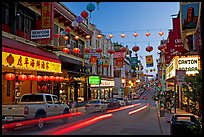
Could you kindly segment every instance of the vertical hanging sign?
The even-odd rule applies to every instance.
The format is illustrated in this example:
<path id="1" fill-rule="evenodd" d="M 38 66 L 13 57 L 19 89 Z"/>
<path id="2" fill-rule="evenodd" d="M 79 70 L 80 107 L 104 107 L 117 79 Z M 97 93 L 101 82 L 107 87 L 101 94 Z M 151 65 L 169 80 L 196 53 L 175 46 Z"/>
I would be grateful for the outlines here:
<path id="1" fill-rule="evenodd" d="M 146 55 L 146 67 L 153 67 L 153 59 L 152 55 L 148 55 L 147 57 Z"/>
<path id="2" fill-rule="evenodd" d="M 53 5 L 54 7 L 53 3 L 55 2 L 42 2 L 41 18 L 41 28 L 44 29 L 50 29 L 51 33 L 50 38 L 48 39 L 52 40 L 53 39 L 54 25 L 54 9 Z"/>
<path id="3" fill-rule="evenodd" d="M 180 2 L 180 15 L 181 13 L 180 19 L 180 23 L 181 33 L 182 39 L 184 46 L 184 48 L 188 50 L 189 51 L 188 45 L 186 40 L 186 36 L 191 35 L 192 35 L 197 31 L 200 21 L 201 6 L 201 2 Z"/>

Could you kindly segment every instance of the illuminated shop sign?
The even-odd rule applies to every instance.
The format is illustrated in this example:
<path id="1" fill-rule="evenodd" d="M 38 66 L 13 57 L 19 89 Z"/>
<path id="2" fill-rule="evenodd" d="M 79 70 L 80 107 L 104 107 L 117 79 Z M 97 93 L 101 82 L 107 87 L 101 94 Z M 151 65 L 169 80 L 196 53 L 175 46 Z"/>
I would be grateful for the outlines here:
<path id="1" fill-rule="evenodd" d="M 7 66 L 19 68 L 26 69 L 31 69 L 40 71 L 57 72 L 61 72 L 61 63 L 54 62 L 40 59 L 26 56 L 10 53 L 6 52 L 2 52 L 2 64 L 3 66 Z"/>
<path id="2" fill-rule="evenodd" d="M 101 79 L 100 76 L 89 76 L 89 84 L 91 85 L 95 85 L 93 84 L 99 85 L 101 83 Z"/>
<path id="3" fill-rule="evenodd" d="M 175 77 L 175 59 L 173 59 L 173 60 L 166 69 L 166 79 L 168 79 L 174 77 Z"/>
<path id="4" fill-rule="evenodd" d="M 199 68 L 198 62 L 198 58 L 196 57 L 194 58 L 178 58 L 178 70 L 186 70 L 186 74 L 193 74 L 198 73 L 198 66 Z"/>
<path id="5" fill-rule="evenodd" d="M 115 86 L 114 81 L 102 80 L 101 81 L 100 87 L 114 87 Z M 90 87 L 99 87 L 99 85 L 90 85 Z"/>

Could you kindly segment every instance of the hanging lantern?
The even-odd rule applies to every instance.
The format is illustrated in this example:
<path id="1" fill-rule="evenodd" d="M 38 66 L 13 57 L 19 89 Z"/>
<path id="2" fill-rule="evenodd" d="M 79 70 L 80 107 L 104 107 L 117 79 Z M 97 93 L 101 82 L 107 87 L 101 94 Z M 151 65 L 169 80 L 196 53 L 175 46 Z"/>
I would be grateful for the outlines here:
<path id="1" fill-rule="evenodd" d="M 152 46 L 148 46 L 147 48 L 146 46 L 146 51 L 150 52 L 154 49 L 153 48 Z"/>
<path id="2" fill-rule="evenodd" d="M 122 39 L 123 38 L 126 36 L 123 32 L 121 35 Z"/>
<path id="3" fill-rule="evenodd" d="M 68 40 L 69 37 L 68 36 L 64 36 L 64 40 Z"/>
<path id="4" fill-rule="evenodd" d="M 90 53 L 91 49 L 88 47 L 84 49 L 85 54 L 86 53 Z"/>
<path id="5" fill-rule="evenodd" d="M 139 34 L 135 32 L 133 35 L 135 36 L 133 37 L 137 37 L 138 35 Z"/>
<path id="6" fill-rule="evenodd" d="M 111 54 L 113 54 L 115 51 L 112 49 L 108 49 L 108 53 Z"/>
<path id="7" fill-rule="evenodd" d="M 163 51 L 165 47 L 164 45 L 161 45 L 157 48 L 161 51 Z"/>
<path id="8" fill-rule="evenodd" d="M 36 76 L 36 80 L 39 81 L 43 80 L 42 79 L 42 76 Z"/>
<path id="9" fill-rule="evenodd" d="M 76 22 L 81 23 L 83 20 L 84 19 L 80 16 L 77 16 L 76 21 Z"/>
<path id="10" fill-rule="evenodd" d="M 101 48 L 97 48 L 96 51 L 97 53 L 101 53 L 102 51 L 102 49 Z"/>
<path id="11" fill-rule="evenodd" d="M 49 80 L 51 81 L 55 81 L 55 77 L 53 76 L 49 76 Z"/>
<path id="12" fill-rule="evenodd" d="M 150 32 L 146 32 L 146 35 L 147 37 L 150 36 Z"/>
<path id="13" fill-rule="evenodd" d="M 58 76 L 56 76 L 55 78 L 55 82 L 56 80 L 58 82 L 60 77 Z"/>
<path id="14" fill-rule="evenodd" d="M 44 81 L 48 81 L 49 79 L 49 77 L 47 76 L 43 76 L 42 79 Z"/>
<path id="15" fill-rule="evenodd" d="M 159 34 L 161 36 L 165 35 L 164 34 L 164 32 L 160 31 Z"/>
<path id="16" fill-rule="evenodd" d="M 111 34 L 109 34 L 109 38 L 113 38 L 113 35 Z"/>
<path id="17" fill-rule="evenodd" d="M 59 77 L 59 82 L 63 82 L 64 81 L 64 77 Z"/>
<path id="18" fill-rule="evenodd" d="M 86 7 L 86 9 L 90 12 L 94 11 L 95 9 L 95 5 L 91 3 L 89 3 Z"/>
<path id="19" fill-rule="evenodd" d="M 28 79 L 32 81 L 33 80 L 35 80 L 35 75 L 28 75 Z"/>
<path id="20" fill-rule="evenodd" d="M 75 53 L 80 53 L 80 49 L 78 48 L 74 48 L 73 51 Z"/>
<path id="21" fill-rule="evenodd" d="M 60 37 L 60 34 L 54 34 L 56 35 L 53 37 L 58 38 Z"/>
<path id="22" fill-rule="evenodd" d="M 77 21 L 73 21 L 72 24 L 72 25 L 74 28 L 78 26 L 78 22 Z"/>
<path id="23" fill-rule="evenodd" d="M 131 49 L 135 52 L 139 51 L 139 47 L 137 46 L 135 46 Z"/>
<path id="24" fill-rule="evenodd" d="M 47 86 L 44 85 L 42 88 L 43 91 L 47 90 Z"/>
<path id="25" fill-rule="evenodd" d="M 68 33 L 72 32 L 71 31 L 71 28 L 70 27 L 66 27 L 65 31 Z"/>
<path id="26" fill-rule="evenodd" d="M 88 16 L 88 12 L 85 11 L 87 10 L 85 10 L 81 12 L 81 15 L 85 20 Z"/>
<path id="27" fill-rule="evenodd" d="M 150 73 L 151 72 L 154 70 L 150 69 Z"/>
<path id="28" fill-rule="evenodd" d="M 102 38 L 102 36 L 103 35 L 99 34 L 97 36 L 98 39 Z"/>
<path id="29" fill-rule="evenodd" d="M 18 76 L 18 80 L 23 81 L 27 80 L 27 76 L 23 74 Z"/>
<path id="30" fill-rule="evenodd" d="M 7 73 L 5 76 L 6 80 L 11 80 L 11 81 L 15 79 L 15 75 L 12 73 Z"/>
<path id="31" fill-rule="evenodd" d="M 122 52 L 126 52 L 127 48 L 126 50 L 126 47 L 121 47 L 120 50 Z"/>
<path id="32" fill-rule="evenodd" d="M 86 39 L 90 39 L 90 36 L 88 35 L 85 36 Z"/>
<path id="33" fill-rule="evenodd" d="M 79 36 L 75 36 L 75 38 L 74 36 L 75 40 L 79 40 Z"/>
<path id="34" fill-rule="evenodd" d="M 61 50 L 65 53 L 68 53 L 69 51 L 69 49 L 68 48 L 64 48 Z"/>
<path id="35" fill-rule="evenodd" d="M 42 89 L 41 88 L 38 84 L 37 89 L 38 90 Z"/>

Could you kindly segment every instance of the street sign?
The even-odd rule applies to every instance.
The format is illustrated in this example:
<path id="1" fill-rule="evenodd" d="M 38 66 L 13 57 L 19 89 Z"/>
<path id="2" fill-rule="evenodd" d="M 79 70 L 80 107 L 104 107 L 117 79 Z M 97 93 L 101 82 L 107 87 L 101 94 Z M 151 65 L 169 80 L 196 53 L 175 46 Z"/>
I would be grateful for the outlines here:
<path id="1" fill-rule="evenodd" d="M 184 82 L 186 74 L 186 70 L 176 70 L 176 80 L 180 82 Z"/>

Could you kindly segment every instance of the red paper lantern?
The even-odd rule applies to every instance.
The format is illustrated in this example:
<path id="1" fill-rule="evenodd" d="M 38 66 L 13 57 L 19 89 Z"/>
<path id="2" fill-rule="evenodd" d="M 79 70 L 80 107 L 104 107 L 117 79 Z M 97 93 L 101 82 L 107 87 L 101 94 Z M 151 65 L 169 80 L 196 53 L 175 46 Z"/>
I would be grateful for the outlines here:
<path id="1" fill-rule="evenodd" d="M 71 31 L 71 28 L 68 27 L 64 30 L 68 33 L 72 32 Z"/>
<path id="2" fill-rule="evenodd" d="M 108 49 L 108 53 L 111 54 L 113 54 L 115 51 L 112 49 Z"/>
<path id="3" fill-rule="evenodd" d="M 123 38 L 126 36 L 123 32 L 121 35 L 122 39 Z"/>
<path id="4" fill-rule="evenodd" d="M 136 33 L 132 34 L 136 37 L 138 36 L 138 33 L 134 32 Z"/>
<path id="5" fill-rule="evenodd" d="M 84 49 L 85 54 L 86 53 L 90 53 L 91 49 L 88 47 Z"/>
<path id="6" fill-rule="evenodd" d="M 159 34 L 161 36 L 165 35 L 164 34 L 164 32 L 160 31 Z"/>
<path id="7" fill-rule="evenodd" d="M 42 76 L 36 76 L 36 80 L 39 81 L 43 80 L 42 79 Z"/>
<path id="8" fill-rule="evenodd" d="M 148 31 L 146 34 L 147 37 L 151 35 L 150 34 Z"/>
<path id="9" fill-rule="evenodd" d="M 81 15 L 85 20 L 88 16 L 88 12 L 85 11 L 87 10 L 85 10 L 81 12 Z"/>
<path id="10" fill-rule="evenodd" d="M 59 80 L 57 81 L 62 82 L 64 81 L 64 77 L 59 77 Z"/>
<path id="11" fill-rule="evenodd" d="M 74 36 L 75 40 L 79 40 L 79 36 L 75 36 L 75 38 Z"/>
<path id="12" fill-rule="evenodd" d="M 55 34 L 55 38 L 59 38 L 60 36 L 60 34 Z"/>
<path id="13" fill-rule="evenodd" d="M 135 52 L 139 51 L 139 47 L 137 46 L 135 46 L 131 49 Z"/>
<path id="14" fill-rule="evenodd" d="M 58 82 L 60 78 L 61 77 L 57 76 L 54 78 L 56 79 L 54 80 Z"/>
<path id="15" fill-rule="evenodd" d="M 18 80 L 23 81 L 27 80 L 27 76 L 23 74 L 18 76 Z"/>
<path id="16" fill-rule="evenodd" d="M 126 47 L 121 47 L 120 50 L 122 52 L 126 52 L 127 48 L 126 50 Z"/>
<path id="17" fill-rule="evenodd" d="M 111 34 L 109 34 L 109 38 L 113 38 L 113 35 Z"/>
<path id="18" fill-rule="evenodd" d="M 55 77 L 53 76 L 49 76 L 49 80 L 51 81 L 55 81 Z"/>
<path id="19" fill-rule="evenodd" d="M 102 38 L 102 36 L 103 35 L 99 34 L 97 36 L 98 39 Z"/>
<path id="20" fill-rule="evenodd" d="M 148 46 L 147 48 L 146 46 L 146 51 L 150 52 L 154 49 L 153 48 L 152 46 Z"/>
<path id="21" fill-rule="evenodd" d="M 157 48 L 161 51 L 163 51 L 165 47 L 164 45 L 161 45 Z"/>
<path id="22" fill-rule="evenodd" d="M 97 48 L 96 51 L 97 53 L 101 53 L 102 51 L 102 49 L 101 48 Z"/>
<path id="23" fill-rule="evenodd" d="M 42 88 L 43 91 L 47 90 L 47 86 L 44 85 Z"/>
<path id="24" fill-rule="evenodd" d="M 80 53 L 80 49 L 78 48 L 74 48 L 73 51 L 75 53 Z"/>
<path id="25" fill-rule="evenodd" d="M 38 90 L 42 89 L 41 88 L 38 84 L 37 89 Z"/>
<path id="26" fill-rule="evenodd" d="M 85 36 L 86 39 L 90 39 L 90 36 L 88 35 Z"/>
<path id="27" fill-rule="evenodd" d="M 61 50 L 65 53 L 68 53 L 69 51 L 69 49 L 68 48 L 64 48 Z"/>
<path id="28" fill-rule="evenodd" d="M 43 76 L 42 79 L 44 81 L 48 81 L 49 79 L 49 77 L 47 76 Z"/>
<path id="29" fill-rule="evenodd" d="M 15 79 L 15 75 L 12 73 L 7 73 L 5 76 L 6 80 L 14 80 Z"/>
<path id="30" fill-rule="evenodd" d="M 68 40 L 70 38 L 68 36 L 64 36 L 64 40 Z"/>
<path id="31" fill-rule="evenodd" d="M 35 75 L 28 75 L 28 79 L 32 81 L 33 80 L 35 80 Z"/>

